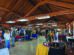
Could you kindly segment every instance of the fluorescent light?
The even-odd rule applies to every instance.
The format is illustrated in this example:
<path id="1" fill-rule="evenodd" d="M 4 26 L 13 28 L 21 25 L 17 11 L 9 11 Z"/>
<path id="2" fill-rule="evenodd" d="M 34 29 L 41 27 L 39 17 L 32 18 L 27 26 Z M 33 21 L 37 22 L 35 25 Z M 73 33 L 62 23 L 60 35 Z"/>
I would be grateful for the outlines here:
<path id="1" fill-rule="evenodd" d="M 16 20 L 21 22 L 28 21 L 28 19 L 27 19 L 18 19 L 20 20 Z"/>
<path id="2" fill-rule="evenodd" d="M 33 25 L 31 24 L 27 25 L 30 27 Z"/>
<path id="3" fill-rule="evenodd" d="M 37 17 L 37 19 L 47 19 L 51 17 L 49 16 L 39 16 L 41 17 Z"/>
<path id="4" fill-rule="evenodd" d="M 39 24 L 35 24 L 38 25 L 44 25 L 41 23 L 37 23 Z"/>
<path id="5" fill-rule="evenodd" d="M 6 21 L 6 23 L 15 23 L 15 21 Z"/>

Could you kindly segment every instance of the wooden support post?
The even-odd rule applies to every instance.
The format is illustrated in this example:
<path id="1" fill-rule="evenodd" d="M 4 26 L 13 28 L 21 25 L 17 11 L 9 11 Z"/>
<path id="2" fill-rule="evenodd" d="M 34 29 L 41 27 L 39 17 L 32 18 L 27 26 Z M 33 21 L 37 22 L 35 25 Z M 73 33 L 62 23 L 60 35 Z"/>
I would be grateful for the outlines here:
<path id="1" fill-rule="evenodd" d="M 73 22 L 73 39 L 74 37 L 74 20 Z"/>

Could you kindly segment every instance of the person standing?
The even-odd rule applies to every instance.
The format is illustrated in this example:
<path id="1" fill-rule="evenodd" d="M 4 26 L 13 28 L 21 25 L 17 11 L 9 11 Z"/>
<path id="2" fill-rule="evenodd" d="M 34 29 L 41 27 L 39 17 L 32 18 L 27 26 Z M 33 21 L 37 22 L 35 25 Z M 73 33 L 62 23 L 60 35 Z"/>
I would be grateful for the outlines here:
<path id="1" fill-rule="evenodd" d="M 4 48 L 4 44 L 2 36 L 2 31 L 0 29 L 0 49 L 3 48 Z"/>
<path id="2" fill-rule="evenodd" d="M 6 30 L 4 34 L 5 46 L 6 48 L 10 48 L 10 34 L 9 30 Z"/>
<path id="3" fill-rule="evenodd" d="M 22 28 L 20 28 L 19 33 L 20 36 L 24 36 L 24 29 Z"/>
<path id="4" fill-rule="evenodd" d="M 56 31 L 54 37 L 54 42 L 59 42 L 59 33 L 60 32 Z"/>
<path id="5" fill-rule="evenodd" d="M 15 28 L 12 28 L 11 30 L 11 34 L 12 46 L 13 48 L 15 45 L 15 40 L 16 32 Z"/>

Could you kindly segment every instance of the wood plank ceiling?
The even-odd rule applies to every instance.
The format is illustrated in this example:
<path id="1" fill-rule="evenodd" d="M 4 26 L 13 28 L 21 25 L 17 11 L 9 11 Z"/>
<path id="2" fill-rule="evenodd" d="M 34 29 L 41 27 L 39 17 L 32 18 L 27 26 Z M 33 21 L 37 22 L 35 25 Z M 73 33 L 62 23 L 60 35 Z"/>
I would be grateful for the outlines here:
<path id="1" fill-rule="evenodd" d="M 70 22 L 74 20 L 74 0 L 13 0 L 15 1 L 11 0 L 0 0 L 0 18 L 1 16 L 0 22 L 3 23 L 9 20 L 16 20 L 22 17 L 26 18 L 30 20 L 36 20 L 35 17 L 38 16 L 45 15 L 49 15 L 53 18 L 51 19 L 55 19 L 52 17 L 56 17 L 55 18 L 59 20 L 57 21 L 62 21 L 60 20 L 67 22 L 69 22 L 70 20 Z M 38 21 L 41 22 L 43 21 Z M 37 20 L 36 22 L 38 22 Z M 46 20 L 45 22 L 47 22 Z"/>

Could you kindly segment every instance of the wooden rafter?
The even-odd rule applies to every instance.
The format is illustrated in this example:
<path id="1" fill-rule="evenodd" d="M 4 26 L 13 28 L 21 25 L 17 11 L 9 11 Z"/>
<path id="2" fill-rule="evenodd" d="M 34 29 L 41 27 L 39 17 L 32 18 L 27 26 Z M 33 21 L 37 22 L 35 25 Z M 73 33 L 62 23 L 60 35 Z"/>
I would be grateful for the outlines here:
<path id="1" fill-rule="evenodd" d="M 1 10 L 9 12 L 11 10 L 5 9 L 7 8 L 0 7 L 0 11 Z"/>
<path id="2" fill-rule="evenodd" d="M 60 1 L 68 3 L 74 3 L 74 0 L 57 0 Z"/>
<path id="3" fill-rule="evenodd" d="M 39 3 L 29 11 L 25 16 L 28 16 L 33 12 L 39 7 L 46 4 L 49 4 L 61 7 L 65 8 L 74 9 L 74 5 L 72 4 L 65 3 L 61 2 L 53 1 L 44 1 Z"/>
<path id="4" fill-rule="evenodd" d="M 18 3 L 19 5 L 22 0 L 18 0 L 18 1 L 12 9 L 13 11 L 18 5 Z"/>
<path id="5" fill-rule="evenodd" d="M 29 15 L 34 11 L 40 6 L 45 4 L 47 2 L 44 1 L 40 3 L 39 3 L 28 12 L 25 16 L 28 16 Z"/>
<path id="6" fill-rule="evenodd" d="M 32 6 L 28 7 L 30 6 L 29 5 L 31 4 L 28 4 L 27 6 L 28 1 L 22 0 L 18 0 L 18 1 L 15 5 L 9 12 L 6 16 L 7 17 L 12 14 L 15 14 L 19 16 L 21 15 L 14 13 L 16 12 L 13 12 L 15 9 L 19 7 L 19 4 L 22 4 L 23 1 L 23 6 L 20 7 L 18 11 L 22 12 L 21 9 L 23 9 L 21 8 L 26 9 L 26 11 L 23 11 L 23 13 L 26 13 L 28 10 L 32 8 Z M 22 8 L 24 7 L 26 6 L 26 8 Z M 29 7 L 29 9 L 27 8 Z"/>
<path id="7" fill-rule="evenodd" d="M 53 12 L 47 14 L 35 15 L 37 16 L 25 17 L 28 18 L 30 20 L 35 20 L 36 18 L 36 17 L 49 15 L 50 17 L 63 15 L 70 14 L 74 14 L 74 10 L 72 9 L 67 9 L 65 10 L 64 10 Z"/>
<path id="8" fill-rule="evenodd" d="M 9 0 L 11 1 L 8 1 L 7 5 L 4 7 L 8 8 L 12 2 L 14 0 Z"/>
<path id="9" fill-rule="evenodd" d="M 18 5 L 21 1 L 22 0 L 18 0 L 18 1 L 15 5 L 10 11 L 9 9 L 9 13 L 5 16 L 7 17 L 12 14 L 17 14 L 12 11 L 17 7 L 15 6 L 19 6 Z"/>

